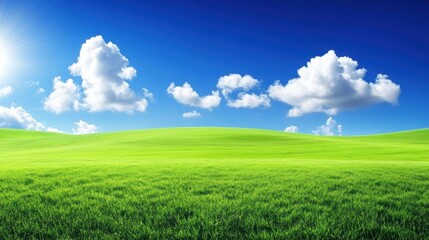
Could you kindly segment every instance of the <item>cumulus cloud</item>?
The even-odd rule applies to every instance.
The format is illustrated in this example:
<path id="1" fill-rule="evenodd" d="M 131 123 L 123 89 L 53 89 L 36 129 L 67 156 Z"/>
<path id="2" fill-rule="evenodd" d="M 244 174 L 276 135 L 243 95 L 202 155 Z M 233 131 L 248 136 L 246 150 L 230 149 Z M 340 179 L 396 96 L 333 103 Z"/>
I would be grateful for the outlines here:
<path id="1" fill-rule="evenodd" d="M 258 95 L 253 93 L 252 94 L 244 93 L 240 93 L 239 95 L 238 93 L 238 98 L 233 100 L 234 99 L 228 99 L 228 106 L 232 107 L 233 108 L 250 108 L 265 107 L 269 107 L 270 105 L 270 100 L 266 94 L 262 94 Z"/>
<path id="2" fill-rule="evenodd" d="M 97 129 L 97 128 L 95 125 L 87 123 L 87 122 L 80 120 L 79 122 L 75 122 L 75 124 L 76 128 L 73 128 L 73 134 L 78 134 L 76 135 L 83 134 L 89 134 L 96 133 Z"/>
<path id="3" fill-rule="evenodd" d="M 103 111 L 107 110 L 112 111 L 131 113 L 135 111 L 145 112 L 149 102 L 144 98 L 139 98 L 129 86 L 128 81 L 135 77 L 137 72 L 133 67 L 129 66 L 129 62 L 127 58 L 121 54 L 120 50 L 114 43 L 110 42 L 106 43 L 101 35 L 89 39 L 82 45 L 77 62 L 71 65 L 69 69 L 72 75 L 77 76 L 81 76 L 82 80 L 82 87 L 84 95 L 83 100 L 83 106 L 92 112 Z"/>
<path id="4" fill-rule="evenodd" d="M 11 86 L 8 86 L 0 88 L 0 98 L 5 97 L 11 94 L 13 90 Z"/>
<path id="5" fill-rule="evenodd" d="M 312 131 L 315 135 L 319 135 L 330 136 L 338 135 L 341 136 L 342 134 L 342 125 L 337 123 L 332 117 L 329 117 L 324 125 L 320 126 L 318 126 L 316 130 Z"/>
<path id="6" fill-rule="evenodd" d="M 122 55 L 117 45 L 111 42 L 106 43 L 101 35 L 88 39 L 82 46 L 77 61 L 69 67 L 70 73 L 75 76 L 80 76 L 82 79 L 81 87 L 77 85 L 70 79 L 63 83 L 60 80 L 54 81 L 54 90 L 45 102 L 45 109 L 57 113 L 72 110 L 85 109 L 91 112 L 104 111 L 111 111 L 132 113 L 136 111 L 143 112 L 147 110 L 148 102 L 145 98 L 138 97 L 135 92 L 131 89 L 127 81 L 129 81 L 135 77 L 137 73 L 136 69 L 130 66 L 127 58 Z M 79 99 L 79 93 L 81 89 L 83 93 L 81 101 Z M 62 90 L 67 94 L 60 94 Z"/>
<path id="7" fill-rule="evenodd" d="M 246 91 L 247 91 L 256 86 L 259 85 L 259 81 L 253 78 L 252 76 L 248 75 L 241 76 L 240 74 L 231 74 L 220 77 L 217 84 L 217 87 L 222 90 L 223 95 L 227 95 L 231 93 L 235 90 L 242 89 Z"/>
<path id="8" fill-rule="evenodd" d="M 287 84 L 283 85 L 278 81 L 269 87 L 268 93 L 271 98 L 290 105 L 294 108 L 289 110 L 288 116 L 295 117 L 314 112 L 323 112 L 329 115 L 334 115 L 339 111 L 386 102 L 392 104 L 396 104 L 400 93 L 400 86 L 391 81 L 386 74 L 378 74 L 374 83 L 365 81 L 366 69 L 362 68 L 358 69 L 358 62 L 348 57 L 338 57 L 332 49 L 324 55 L 313 58 L 303 67 L 298 70 L 299 77 L 294 79 L 289 80 Z"/>
<path id="9" fill-rule="evenodd" d="M 284 131 L 286 132 L 293 133 L 297 133 L 299 132 L 299 128 L 297 126 L 293 125 L 290 125 L 292 126 L 286 127 Z"/>
<path id="10" fill-rule="evenodd" d="M 201 117 L 201 114 L 198 112 L 194 110 L 191 112 L 186 112 L 182 114 L 183 118 L 196 118 Z"/>
<path id="11" fill-rule="evenodd" d="M 56 76 L 53 81 L 53 91 L 44 101 L 44 109 L 48 111 L 55 112 L 53 113 L 59 114 L 63 112 L 68 111 L 73 109 L 77 111 L 81 105 L 79 101 L 80 97 L 79 90 L 80 89 L 78 85 L 76 85 L 72 79 L 68 79 L 67 81 L 63 82 L 59 76 Z"/>
<path id="12" fill-rule="evenodd" d="M 41 131 L 58 132 L 62 132 L 57 129 L 44 126 L 43 124 L 39 122 L 35 119 L 27 112 L 21 107 L 9 107 L 0 106 L 0 128 L 11 128 L 24 129 Z"/>
<path id="13" fill-rule="evenodd" d="M 234 108 L 246 108 L 269 107 L 270 105 L 270 99 L 266 94 L 262 94 L 258 95 L 254 93 L 250 94 L 246 92 L 260 84 L 258 80 L 249 75 L 242 76 L 239 74 L 231 74 L 220 77 L 218 81 L 217 86 L 221 91 L 224 97 L 226 98 L 228 106 Z M 237 95 L 237 99 L 232 99 L 230 95 L 235 91 L 240 91 Z"/>
<path id="14" fill-rule="evenodd" d="M 182 86 L 176 86 L 172 82 L 167 89 L 167 93 L 173 96 L 175 100 L 182 104 L 190 106 L 197 107 L 210 110 L 219 106 L 221 99 L 218 91 L 212 91 L 211 95 L 200 97 L 196 90 L 195 92 L 189 83 L 185 82 Z"/>

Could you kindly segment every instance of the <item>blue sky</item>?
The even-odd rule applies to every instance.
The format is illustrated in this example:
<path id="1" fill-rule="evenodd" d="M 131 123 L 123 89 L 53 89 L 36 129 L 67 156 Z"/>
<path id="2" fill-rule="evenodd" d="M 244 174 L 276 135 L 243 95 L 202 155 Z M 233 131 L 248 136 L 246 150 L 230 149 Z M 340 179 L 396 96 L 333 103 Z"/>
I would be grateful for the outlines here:
<path id="1" fill-rule="evenodd" d="M 0 111 L 0 126 L 46 130 L 57 129 L 66 133 L 100 132 L 133 129 L 192 126 L 213 126 L 244 127 L 282 130 L 296 125 L 301 133 L 338 134 L 338 124 L 343 135 L 371 134 L 428 127 L 429 119 L 428 82 L 429 64 L 429 4 L 425 1 L 373 1 L 369 2 L 325 1 L 321 3 L 309 1 L 175 1 L 0 1 Z M 185 112 L 202 115 L 194 118 L 182 117 Z M 346 72 L 354 61 L 359 65 L 351 72 Z M 153 94 L 153 101 L 143 92 L 143 87 Z M 93 53 L 100 45 L 103 50 L 100 56 Z M 297 71 L 306 66 L 305 76 L 300 76 Z M 58 90 L 55 94 L 53 79 L 57 77 Z M 226 76 L 223 87 L 218 84 L 222 76 Z M 117 76 L 125 68 L 129 68 L 125 75 Z M 77 63 L 74 71 L 68 68 Z M 83 43 L 87 51 L 82 55 Z M 357 70 L 365 67 L 366 72 Z M 190 87 L 183 87 L 186 81 Z"/>

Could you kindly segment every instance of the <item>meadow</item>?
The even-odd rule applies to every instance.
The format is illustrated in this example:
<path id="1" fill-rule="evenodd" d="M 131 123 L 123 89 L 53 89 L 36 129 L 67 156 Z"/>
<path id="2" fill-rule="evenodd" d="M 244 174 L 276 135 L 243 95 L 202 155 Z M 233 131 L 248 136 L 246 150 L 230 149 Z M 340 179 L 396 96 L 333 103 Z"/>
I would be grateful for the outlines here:
<path id="1" fill-rule="evenodd" d="M 429 239 L 429 129 L 379 135 L 346 137 L 326 137 L 252 129 L 218 128 L 172 128 L 80 135 L 72 135 L 20 130 L 0 129 L 0 239 Z"/>

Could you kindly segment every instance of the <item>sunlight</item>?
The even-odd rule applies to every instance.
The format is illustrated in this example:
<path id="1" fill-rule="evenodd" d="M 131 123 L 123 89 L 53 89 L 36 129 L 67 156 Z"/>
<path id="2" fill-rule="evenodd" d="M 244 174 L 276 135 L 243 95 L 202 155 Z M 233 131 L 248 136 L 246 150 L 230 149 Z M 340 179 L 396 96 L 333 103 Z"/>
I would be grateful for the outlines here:
<path id="1" fill-rule="evenodd" d="M 12 55 L 10 49 L 7 45 L 2 42 L 0 42 L 0 77 L 3 77 L 7 75 L 7 73 L 9 73 L 13 64 L 12 63 Z"/>

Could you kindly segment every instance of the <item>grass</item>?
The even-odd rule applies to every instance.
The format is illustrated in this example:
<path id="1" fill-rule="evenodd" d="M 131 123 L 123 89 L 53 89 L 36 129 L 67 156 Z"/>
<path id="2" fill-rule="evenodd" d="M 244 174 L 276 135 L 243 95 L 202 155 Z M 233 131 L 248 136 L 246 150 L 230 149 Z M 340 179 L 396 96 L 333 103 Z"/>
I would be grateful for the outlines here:
<path id="1" fill-rule="evenodd" d="M 4 129 L 0 130 L 0 239 L 235 239 L 429 239 L 429 129 L 381 135 L 353 137 L 321 137 L 264 130 L 215 128 L 177 128 L 132 131 L 75 136 L 61 134 Z"/>

